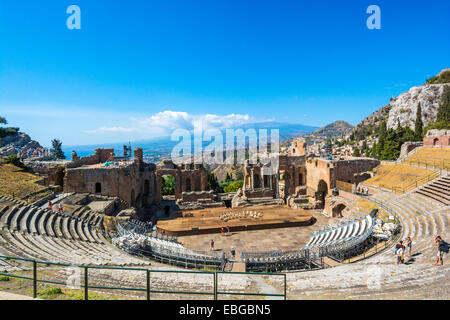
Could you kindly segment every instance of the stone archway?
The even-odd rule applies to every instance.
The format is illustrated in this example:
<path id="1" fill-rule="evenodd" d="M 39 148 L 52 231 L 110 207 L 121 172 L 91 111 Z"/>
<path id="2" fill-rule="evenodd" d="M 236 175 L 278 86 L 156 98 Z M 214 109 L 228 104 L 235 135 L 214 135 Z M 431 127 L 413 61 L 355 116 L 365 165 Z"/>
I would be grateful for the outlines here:
<path id="1" fill-rule="evenodd" d="M 194 179 L 194 186 L 193 191 L 201 191 L 201 181 L 200 176 L 195 176 Z"/>
<path id="2" fill-rule="evenodd" d="M 131 191 L 131 194 L 130 205 L 133 206 L 135 205 L 135 192 L 133 188 Z"/>
<path id="3" fill-rule="evenodd" d="M 433 141 L 433 146 L 437 146 L 439 143 L 439 138 L 434 138 Z"/>
<path id="4" fill-rule="evenodd" d="M 318 184 L 316 195 L 316 201 L 320 201 L 321 203 L 320 207 L 323 208 L 324 208 L 325 202 L 325 198 L 328 193 L 328 185 L 324 180 L 320 180 Z"/>
<path id="5" fill-rule="evenodd" d="M 343 217 L 342 212 L 347 206 L 345 204 L 341 203 L 338 204 L 332 208 L 332 217 L 335 218 L 341 218 Z"/>
<path id="6" fill-rule="evenodd" d="M 191 190 L 191 181 L 189 177 L 187 179 L 186 177 L 185 184 L 185 190 L 186 192 L 190 192 Z"/>
<path id="7" fill-rule="evenodd" d="M 145 180 L 144 181 L 144 190 L 143 194 L 146 195 L 148 195 L 150 192 L 150 183 L 148 179 L 147 179 Z"/>
<path id="8" fill-rule="evenodd" d="M 58 167 L 55 173 L 55 185 L 58 185 L 62 187 L 63 189 L 64 185 L 64 178 L 66 171 L 64 167 Z"/>
<path id="9" fill-rule="evenodd" d="M 301 186 L 304 185 L 303 178 L 303 174 L 301 173 L 300 172 L 298 176 L 299 178 L 299 184 L 297 185 Z"/>
<path id="10" fill-rule="evenodd" d="M 255 173 L 254 176 L 254 182 L 253 180 L 254 185 L 254 189 L 259 188 L 261 188 L 261 180 L 260 175 Z"/>

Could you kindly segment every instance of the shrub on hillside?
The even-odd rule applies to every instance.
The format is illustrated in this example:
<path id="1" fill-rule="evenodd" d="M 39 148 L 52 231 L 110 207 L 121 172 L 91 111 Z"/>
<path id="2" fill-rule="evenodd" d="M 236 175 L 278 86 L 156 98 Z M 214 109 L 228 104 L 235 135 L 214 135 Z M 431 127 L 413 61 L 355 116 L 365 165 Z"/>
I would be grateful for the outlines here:
<path id="1" fill-rule="evenodd" d="M 426 84 L 439 84 L 450 83 L 450 70 L 442 72 L 439 76 L 434 76 L 426 80 Z"/>
<path id="2" fill-rule="evenodd" d="M 232 182 L 224 188 L 224 192 L 228 193 L 229 192 L 236 192 L 240 187 L 241 189 L 243 185 L 243 181 L 235 181 L 233 182 Z"/>
<path id="3" fill-rule="evenodd" d="M 19 130 L 19 128 L 15 127 L 8 127 L 4 128 L 0 128 L 0 138 L 4 138 L 10 136 L 16 136 L 18 134 Z"/>
<path id="4" fill-rule="evenodd" d="M 6 159 L 7 163 L 13 164 L 14 165 L 20 168 L 27 170 L 29 169 L 25 164 L 21 162 L 19 158 L 15 155 L 9 155 Z"/>

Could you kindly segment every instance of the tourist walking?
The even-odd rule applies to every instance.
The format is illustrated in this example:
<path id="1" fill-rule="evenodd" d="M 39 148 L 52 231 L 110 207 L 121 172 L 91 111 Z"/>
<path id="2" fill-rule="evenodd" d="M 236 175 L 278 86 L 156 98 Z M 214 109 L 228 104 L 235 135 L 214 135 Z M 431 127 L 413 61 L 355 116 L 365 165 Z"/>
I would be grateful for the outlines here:
<path id="1" fill-rule="evenodd" d="M 437 252 L 435 264 L 433 265 L 437 266 L 440 260 L 441 266 L 443 265 L 443 261 L 444 255 L 448 253 L 449 251 L 449 244 L 443 240 L 440 236 L 438 236 L 435 238 L 435 242 L 434 244 L 437 248 Z"/>
<path id="2" fill-rule="evenodd" d="M 214 249 L 214 241 L 212 238 L 210 243 L 211 251 L 215 250 Z"/>
<path id="3" fill-rule="evenodd" d="M 412 252 L 412 241 L 410 237 L 407 237 L 406 242 L 408 257 L 411 258 Z"/>
<path id="4" fill-rule="evenodd" d="M 48 204 L 47 208 L 48 210 L 52 210 L 53 206 L 52 202 L 49 200 L 48 199 Z"/>
<path id="5" fill-rule="evenodd" d="M 397 264 L 399 264 L 404 263 L 404 259 L 403 254 L 404 256 L 405 246 L 403 245 L 403 241 L 399 241 L 395 248 L 395 254 L 397 258 Z"/>
<path id="6" fill-rule="evenodd" d="M 63 203 L 61 202 L 59 202 L 58 208 L 58 212 L 59 214 L 63 214 Z"/>
<path id="7" fill-rule="evenodd" d="M 232 257 L 234 260 L 235 256 L 235 249 L 236 248 L 232 247 L 230 252 L 231 252 Z"/>

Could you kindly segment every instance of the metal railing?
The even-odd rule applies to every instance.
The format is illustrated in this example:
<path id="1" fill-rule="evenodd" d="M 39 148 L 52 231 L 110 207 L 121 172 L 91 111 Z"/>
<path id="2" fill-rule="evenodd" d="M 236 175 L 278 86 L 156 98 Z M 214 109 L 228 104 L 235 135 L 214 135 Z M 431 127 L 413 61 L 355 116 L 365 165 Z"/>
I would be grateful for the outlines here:
<path id="1" fill-rule="evenodd" d="M 449 171 L 450 169 L 450 160 L 445 159 L 435 160 L 437 159 L 430 160 L 417 158 L 419 159 L 409 159 L 401 161 L 402 164 L 413 165 L 421 167 L 429 168 L 439 170 L 442 175 L 442 171 Z"/>
<path id="2" fill-rule="evenodd" d="M 83 283 L 78 286 L 84 289 L 84 300 L 89 300 L 89 289 L 99 289 L 114 290 L 133 291 L 146 292 L 146 299 L 150 301 L 151 293 L 163 294 L 202 295 L 213 296 L 214 300 L 217 300 L 219 295 L 256 296 L 263 296 L 282 297 L 286 300 L 287 294 L 286 274 L 278 273 L 231 272 L 221 271 L 217 272 L 209 271 L 162 270 L 154 270 L 143 268 L 98 266 L 78 265 L 37 260 L 17 257 L 5 256 L 0 255 L 0 259 L 25 261 L 32 263 L 32 277 L 4 272 L 0 272 L 0 275 L 15 278 L 30 280 L 33 282 L 33 298 L 37 298 L 38 294 L 38 283 L 43 283 L 61 285 L 68 285 L 68 282 L 40 279 L 38 276 L 38 264 L 61 266 L 84 269 Z M 227 291 L 218 291 L 219 285 L 218 274 L 225 274 L 232 275 L 236 274 L 243 275 L 249 275 L 270 276 L 283 277 L 284 281 L 283 293 L 270 293 Z M 151 275 L 155 273 L 195 274 L 202 274 L 211 275 L 213 291 L 193 291 L 171 290 L 156 290 L 151 288 Z M 93 285 L 89 284 L 89 269 L 108 270 L 136 271 L 145 272 L 146 276 L 146 283 L 145 287 L 120 287 Z"/>
<path id="3" fill-rule="evenodd" d="M 153 237 L 146 233 L 146 227 L 139 223 L 133 222 L 124 226 L 117 224 L 118 231 L 117 236 L 112 236 L 112 243 L 118 248 L 131 254 L 139 255 L 147 257 L 163 263 L 167 263 L 188 268 L 211 268 L 223 270 L 226 263 L 225 252 L 212 252 L 191 250 L 184 247 L 174 239 L 170 240 L 169 239 Z"/>
<path id="4" fill-rule="evenodd" d="M 424 177 L 417 179 L 409 184 L 405 186 L 396 186 L 380 184 L 379 187 L 391 190 L 393 193 L 398 194 L 403 194 L 408 192 L 433 180 L 439 177 L 441 173 L 435 172 Z"/>

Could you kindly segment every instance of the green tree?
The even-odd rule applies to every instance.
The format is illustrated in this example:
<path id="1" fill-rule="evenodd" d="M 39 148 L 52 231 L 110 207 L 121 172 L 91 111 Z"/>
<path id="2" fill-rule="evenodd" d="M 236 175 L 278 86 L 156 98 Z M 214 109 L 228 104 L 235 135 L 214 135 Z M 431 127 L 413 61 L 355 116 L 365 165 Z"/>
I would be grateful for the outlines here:
<path id="1" fill-rule="evenodd" d="M 170 176 L 162 177 L 161 180 L 161 187 L 162 195 L 174 195 L 175 193 L 175 179 L 173 176 L 169 175 Z"/>
<path id="2" fill-rule="evenodd" d="M 228 193 L 229 192 L 236 192 L 240 187 L 241 189 L 243 185 L 243 181 L 235 181 L 233 182 L 232 182 L 224 188 L 224 192 Z"/>
<path id="3" fill-rule="evenodd" d="M 52 150 L 56 159 L 64 159 L 66 158 L 62 150 L 62 143 L 61 141 L 57 139 L 54 139 L 51 141 L 53 149 Z"/>
<path id="4" fill-rule="evenodd" d="M 361 153 L 360 154 L 360 150 L 359 148 L 355 148 L 353 151 L 353 156 L 356 157 L 360 157 Z"/>
<path id="5" fill-rule="evenodd" d="M 440 99 L 439 105 L 436 122 L 449 123 L 450 123 L 450 85 L 445 85 L 447 86 L 444 86 L 443 92 Z"/>
<path id="6" fill-rule="evenodd" d="M 0 124 L 7 124 L 7 122 L 6 118 L 0 116 Z"/>
<path id="7" fill-rule="evenodd" d="M 210 188 L 210 190 L 212 190 L 217 193 L 219 193 L 220 192 L 219 187 L 219 183 L 217 178 L 212 171 L 208 171 L 208 184 Z"/>
<path id="8" fill-rule="evenodd" d="M 420 102 L 419 103 L 417 108 L 415 126 L 415 130 L 414 135 L 415 141 L 421 141 L 423 138 L 423 129 L 422 114 L 422 110 Z"/>

